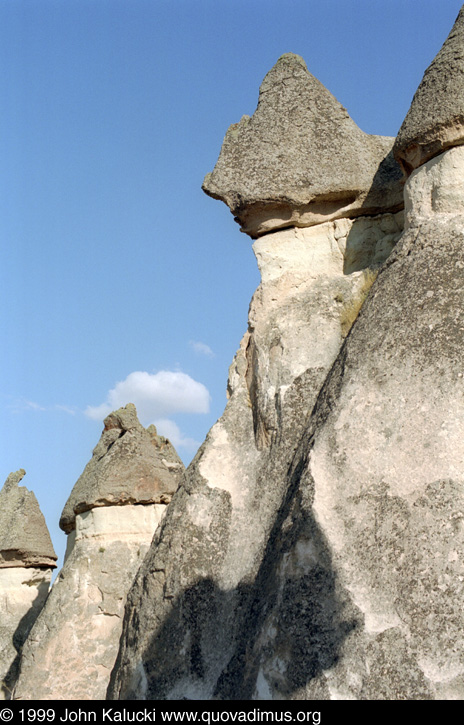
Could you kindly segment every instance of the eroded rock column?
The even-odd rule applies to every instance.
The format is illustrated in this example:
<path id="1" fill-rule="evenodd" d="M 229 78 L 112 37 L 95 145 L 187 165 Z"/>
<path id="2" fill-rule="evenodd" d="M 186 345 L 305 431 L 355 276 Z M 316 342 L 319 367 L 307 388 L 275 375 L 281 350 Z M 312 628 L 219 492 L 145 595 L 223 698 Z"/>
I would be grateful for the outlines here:
<path id="1" fill-rule="evenodd" d="M 392 139 L 368 136 L 357 127 L 334 97 L 310 74 L 299 56 L 284 55 L 262 84 L 257 112 L 229 129 L 215 170 L 205 178 L 204 191 L 227 202 L 242 227 L 253 239 L 262 281 L 251 302 L 248 328 L 229 372 L 229 401 L 221 419 L 212 428 L 185 476 L 129 595 L 121 647 L 109 691 L 111 698 L 200 699 L 245 697 L 245 654 L 262 624 L 254 603 L 269 581 L 272 544 L 295 488 L 287 475 L 302 432 L 325 379 L 381 265 L 398 239 L 402 228 L 400 172 L 391 155 Z"/>
<path id="2" fill-rule="evenodd" d="M 26 472 L 22 469 L 8 477 L 0 493 L 0 695 L 0 699 L 11 699 L 18 671 L 18 660 L 24 642 L 44 604 L 49 591 L 52 572 L 56 565 L 56 557 L 46 524 L 35 495 L 19 484 Z"/>
<path id="3" fill-rule="evenodd" d="M 129 405 L 107 416 L 103 433 L 90 461 L 74 487 L 62 513 L 60 525 L 69 535 L 66 558 L 44 609 L 29 637 L 23 651 L 20 676 L 14 697 L 28 699 L 104 699 L 111 670 L 117 654 L 122 625 L 122 616 L 127 593 L 180 478 L 184 467 L 169 441 L 157 435 L 154 425 L 146 429 L 139 423 L 134 405 Z"/>

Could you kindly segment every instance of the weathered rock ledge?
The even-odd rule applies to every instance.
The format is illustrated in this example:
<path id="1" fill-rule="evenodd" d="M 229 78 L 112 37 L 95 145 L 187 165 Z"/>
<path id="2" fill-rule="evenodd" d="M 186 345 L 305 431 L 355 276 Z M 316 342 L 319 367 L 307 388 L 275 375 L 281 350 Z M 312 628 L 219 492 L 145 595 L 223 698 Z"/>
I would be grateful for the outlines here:
<path id="1" fill-rule="evenodd" d="M 204 180 L 203 189 L 207 194 L 226 203 L 245 232 L 254 238 L 279 228 L 310 226 L 334 219 L 399 211 L 402 207 L 402 173 L 391 153 L 394 138 L 368 135 L 361 131 L 338 101 L 307 69 L 302 58 L 292 53 L 281 57 L 261 85 L 257 110 L 252 117 L 245 116 L 227 131 L 216 167 Z"/>

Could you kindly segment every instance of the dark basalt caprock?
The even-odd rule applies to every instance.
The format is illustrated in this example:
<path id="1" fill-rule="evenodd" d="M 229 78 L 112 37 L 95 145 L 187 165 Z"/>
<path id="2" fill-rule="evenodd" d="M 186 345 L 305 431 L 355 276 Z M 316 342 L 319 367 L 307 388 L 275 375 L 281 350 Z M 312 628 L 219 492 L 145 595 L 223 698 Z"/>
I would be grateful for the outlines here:
<path id="1" fill-rule="evenodd" d="M 207 194 L 226 203 L 245 232 L 254 238 L 274 229 L 292 226 L 304 227 L 337 218 L 396 211 L 402 207 L 401 171 L 390 152 L 393 144 L 393 138 L 365 134 L 355 123 L 341 104 L 307 69 L 304 60 L 297 55 L 289 53 L 282 56 L 266 76 L 261 86 L 257 110 L 252 117 L 245 116 L 228 129 L 216 167 L 204 180 L 203 189 Z"/>
<path id="2" fill-rule="evenodd" d="M 464 144 L 464 6 L 463 6 L 449 35 L 441 49 L 425 72 L 422 80 L 414 96 L 411 106 L 399 131 L 394 147 L 394 155 L 407 174 L 438 154 L 451 147 Z"/>

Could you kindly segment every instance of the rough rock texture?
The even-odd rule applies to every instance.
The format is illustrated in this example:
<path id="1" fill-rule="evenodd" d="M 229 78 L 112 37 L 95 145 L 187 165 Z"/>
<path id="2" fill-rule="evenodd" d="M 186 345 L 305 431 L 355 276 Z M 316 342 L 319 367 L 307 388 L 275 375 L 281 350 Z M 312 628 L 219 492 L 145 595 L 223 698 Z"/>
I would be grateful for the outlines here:
<path id="1" fill-rule="evenodd" d="M 52 568 L 39 568 L 11 567 L 0 569 L 0 699 L 10 699 L 18 673 L 19 657 L 23 644 L 43 606 L 49 591 L 52 573 Z"/>
<path id="2" fill-rule="evenodd" d="M 19 484 L 25 474 L 25 470 L 21 469 L 9 475 L 0 493 L 0 568 L 7 567 L 55 567 L 56 557 L 45 521 L 34 493 Z"/>
<path id="3" fill-rule="evenodd" d="M 251 627 L 245 633 L 241 659 L 228 667 L 234 693 L 257 697 L 388 699 L 461 699 L 464 695 L 463 535 L 464 387 L 462 342 L 464 330 L 464 194 L 460 186 L 461 203 L 424 214 L 424 195 L 431 199 L 441 173 L 446 180 L 449 167 L 464 169 L 464 148 L 451 150 L 416 171 L 407 184 L 408 229 L 379 277 L 327 381 L 288 475 L 293 492 L 284 523 L 277 534 L 266 584 L 254 607 L 262 622 L 258 632 Z"/>
<path id="4" fill-rule="evenodd" d="M 74 488 L 70 498 L 73 503 L 66 521 L 68 528 L 72 525 L 65 563 L 37 620 L 24 646 L 20 666 L 20 674 L 13 696 L 19 699 L 91 699 L 104 699 L 111 670 L 117 654 L 126 596 L 166 508 L 166 503 L 175 489 L 183 466 L 171 445 L 164 439 L 157 437 L 154 427 L 145 430 L 138 421 L 134 405 L 129 405 L 106 417 L 103 434 L 90 462 Z"/>
<path id="5" fill-rule="evenodd" d="M 260 238 L 253 245 L 263 279 L 250 306 L 249 327 L 229 373 L 229 401 L 223 416 L 211 430 L 176 493 L 128 598 L 121 652 L 110 690 L 110 697 L 163 699 L 228 697 L 222 678 L 229 662 L 236 657 L 247 622 L 253 620 L 253 601 L 262 584 L 260 577 L 267 560 L 268 545 L 287 494 L 286 475 L 306 419 L 317 398 L 317 394 L 381 264 L 401 233 L 402 212 L 370 218 L 336 220 L 312 228 L 283 230 Z"/>
<path id="6" fill-rule="evenodd" d="M 134 504 L 169 503 L 171 497 L 178 485 L 184 467 L 173 446 L 166 438 L 157 435 L 155 425 L 145 429 L 138 420 L 135 405 L 130 404 L 110 414 L 104 421 L 104 429 L 99 442 L 93 451 L 93 455 L 74 487 L 61 515 L 60 526 L 68 534 L 75 526 L 75 515 L 99 506 Z"/>
<path id="7" fill-rule="evenodd" d="M 464 6 L 460 12 L 448 37 L 440 51 L 427 69 L 413 99 L 411 107 L 401 127 L 394 145 L 394 155 L 407 174 L 434 156 L 453 146 L 464 144 Z"/>
<path id="8" fill-rule="evenodd" d="M 464 332 L 464 192 L 464 148 L 452 149 L 417 170 L 406 184 L 407 229 L 382 270 L 334 364 L 311 413 L 320 379 L 315 383 L 315 367 L 302 373 L 275 399 L 282 416 L 275 432 L 255 423 L 258 399 L 264 402 L 269 380 L 254 396 L 246 372 L 260 367 L 260 355 L 246 358 L 254 330 L 246 340 L 232 372 L 232 396 L 223 418 L 212 430 L 179 491 L 130 594 L 120 652 L 109 692 L 111 697 L 177 699 L 462 699 L 464 695 L 463 533 L 464 389 L 462 340 Z M 250 410 L 231 420 L 236 390 L 244 402 L 248 389 Z M 309 358 L 316 339 L 302 329 L 300 337 Z M 254 429 L 254 460 L 244 445 Z M 279 313 L 288 315 L 289 299 L 281 295 Z M 269 371 L 276 348 L 266 339 Z M 270 277 L 280 267 L 274 253 Z M 328 295 L 318 309 L 328 315 Z M 316 312 L 308 306 L 308 320 Z"/>
<path id="9" fill-rule="evenodd" d="M 16 679 L 20 651 L 25 640 L 46 599 L 56 558 L 47 527 L 35 495 L 19 484 L 26 472 L 22 469 L 8 477 L 0 493 L 0 691 L 0 699 L 9 699 Z"/>
<path id="10" fill-rule="evenodd" d="M 275 229 L 294 226 L 305 227 L 332 219 L 400 210 L 402 202 L 401 170 L 390 154 L 393 138 L 368 135 L 361 131 L 338 101 L 307 69 L 302 58 L 291 53 L 281 57 L 261 84 L 257 110 L 252 117 L 246 116 L 228 129 L 216 167 L 204 180 L 203 189 L 208 195 L 226 202 L 244 231 L 255 237 Z"/>
<path id="11" fill-rule="evenodd" d="M 230 403 L 191 464 L 129 594 L 120 649 L 107 694 L 112 699 L 460 699 L 464 698 L 463 530 L 464 394 L 464 149 L 452 148 L 413 172 L 405 187 L 406 229 L 391 255 L 401 224 L 392 213 L 373 218 L 332 220 L 306 229 L 291 228 L 260 237 L 254 246 L 263 279 L 250 307 L 249 327 L 229 374 Z M 242 223 L 255 236 L 263 232 L 253 190 L 270 178 L 284 195 L 289 186 L 282 166 L 276 175 L 261 163 L 250 137 L 268 103 L 277 110 L 263 125 L 262 138 L 271 139 L 279 122 L 280 100 L 306 71 L 297 58 L 285 56 L 271 73 L 278 77 L 262 88 L 258 112 L 229 131 L 216 171 L 221 182 L 206 178 L 206 192 L 224 198 L 235 211 L 252 210 Z M 300 203 L 295 195 L 289 203 L 290 216 Z M 244 195 L 241 176 L 252 184 Z M 290 144 L 289 156 L 299 174 Z M 380 262 L 388 257 L 375 280 Z"/>

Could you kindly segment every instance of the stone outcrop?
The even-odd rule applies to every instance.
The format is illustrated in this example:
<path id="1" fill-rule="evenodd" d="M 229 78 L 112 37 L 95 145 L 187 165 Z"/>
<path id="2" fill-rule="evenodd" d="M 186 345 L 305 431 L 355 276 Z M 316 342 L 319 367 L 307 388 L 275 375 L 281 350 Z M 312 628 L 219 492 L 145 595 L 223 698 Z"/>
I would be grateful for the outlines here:
<path id="1" fill-rule="evenodd" d="M 289 499 L 269 555 L 272 562 L 254 605 L 258 628 L 253 623 L 243 634 L 240 656 L 228 665 L 229 697 L 241 691 L 245 697 L 315 699 L 462 699 L 464 692 L 462 586 L 462 526 L 464 386 L 462 368 L 462 341 L 464 328 L 462 271 L 464 267 L 464 196 L 461 185 L 454 190 L 462 197 L 459 205 L 424 216 L 423 196 L 430 196 L 441 175 L 447 180 L 447 169 L 459 166 L 464 174 L 464 148 L 451 150 L 417 170 L 406 185 L 408 228 L 374 286 L 326 382 L 287 476 Z"/>
<path id="2" fill-rule="evenodd" d="M 138 420 L 134 404 L 130 404 L 110 414 L 104 421 L 104 430 L 91 459 L 73 489 L 60 517 L 60 526 L 67 534 L 74 529 L 76 515 L 97 507 L 132 504 L 168 504 L 177 486 L 184 467 L 171 443 L 163 437 L 158 436 L 154 425 L 145 430 Z"/>
<path id="3" fill-rule="evenodd" d="M 61 518 L 61 525 L 69 534 L 66 559 L 47 601 L 23 649 L 20 677 L 15 689 L 15 699 L 104 699 L 110 673 L 117 654 L 126 596 L 184 468 L 173 447 L 167 440 L 157 435 L 154 425 L 145 430 L 137 418 L 135 407 L 130 404 L 106 417 L 102 435 L 90 461 L 72 491 Z"/>
<path id="4" fill-rule="evenodd" d="M 223 416 L 214 426 L 185 475 L 129 594 L 121 649 L 109 692 L 113 698 L 182 699 L 228 699 L 233 691 L 226 668 L 240 656 L 243 635 L 255 623 L 254 604 L 269 565 L 268 552 L 289 494 L 287 472 L 321 387 L 380 268 L 400 236 L 403 226 L 402 212 L 396 212 L 396 200 L 388 212 L 385 199 L 385 214 L 348 218 L 334 210 L 335 219 L 304 228 L 293 227 L 260 236 L 253 244 L 261 274 L 261 283 L 251 302 L 248 328 L 229 373 L 229 400 Z M 308 76 L 301 60 L 286 56 L 278 63 L 276 84 L 280 89 L 282 68 L 288 63 Z M 375 164 L 372 160 L 370 181 L 365 176 L 365 189 L 372 187 L 382 155 Z M 344 145 L 336 135 L 336 123 L 332 129 L 335 150 Z M 332 171 L 328 169 L 327 188 L 332 184 Z"/>
<path id="5" fill-rule="evenodd" d="M 451 147 L 464 144 L 464 7 L 460 12 L 452 29 L 442 48 L 427 69 L 414 97 L 409 111 L 399 131 L 394 148 L 395 156 L 407 174 L 438 154 Z"/>
<path id="6" fill-rule="evenodd" d="M 296 56 L 284 55 L 263 82 L 257 113 L 229 130 L 216 169 L 203 183 L 206 193 L 226 201 L 253 242 L 262 280 L 251 302 L 248 327 L 229 372 L 227 407 L 183 475 L 174 452 L 138 423 L 132 406 L 106 419 L 102 438 L 63 512 L 62 525 L 72 539 L 65 565 L 23 648 L 21 675 L 14 695 L 32 699 L 100 699 L 122 699 L 287 700 L 350 699 L 464 699 L 464 523 L 464 357 L 464 145 L 460 138 L 463 10 L 452 32 L 425 76 L 394 148 L 408 178 L 404 186 L 404 215 L 398 195 L 398 168 L 391 162 L 391 142 L 363 134 Z M 172 500 L 149 546 L 161 510 L 175 488 Z M 146 467 L 147 453 L 155 448 L 154 465 Z M 175 476 L 175 481 L 160 479 L 160 471 Z"/>
<path id="7" fill-rule="evenodd" d="M 16 679 L 19 655 L 23 644 L 46 599 L 49 589 L 53 569 L 56 565 L 56 557 L 45 521 L 34 493 L 19 484 L 26 472 L 22 469 L 8 477 L 0 493 L 0 606 L 1 613 L 0 626 L 0 699 L 9 699 Z"/>
<path id="8" fill-rule="evenodd" d="M 400 210 L 402 206 L 401 171 L 391 153 L 394 138 L 369 135 L 360 130 L 345 109 L 319 81 L 309 73 L 302 58 L 293 54 L 285 54 L 278 61 L 261 84 L 258 106 L 252 117 L 244 116 L 239 123 L 231 126 L 227 132 L 216 168 L 204 179 L 203 188 L 208 195 L 226 202 L 244 231 L 255 237 L 279 228 L 308 226 L 335 219 Z"/>
<path id="9" fill-rule="evenodd" d="M 232 172 L 217 196 L 228 196 L 234 214 L 245 197 L 253 221 L 244 225 L 257 239 L 254 247 L 263 278 L 250 306 L 249 327 L 229 373 L 229 403 L 187 471 L 128 596 L 121 646 L 108 693 L 111 699 L 462 699 L 464 695 L 463 535 L 464 387 L 462 346 L 464 331 L 464 149 L 456 138 L 456 147 L 422 163 L 405 185 L 405 230 L 400 236 L 400 215 L 392 213 L 358 219 L 336 218 L 303 230 L 294 227 L 262 236 L 252 194 L 244 195 Z M 248 157 L 255 160 L 247 119 L 227 135 L 219 169 L 243 150 L 245 183 Z"/>

